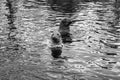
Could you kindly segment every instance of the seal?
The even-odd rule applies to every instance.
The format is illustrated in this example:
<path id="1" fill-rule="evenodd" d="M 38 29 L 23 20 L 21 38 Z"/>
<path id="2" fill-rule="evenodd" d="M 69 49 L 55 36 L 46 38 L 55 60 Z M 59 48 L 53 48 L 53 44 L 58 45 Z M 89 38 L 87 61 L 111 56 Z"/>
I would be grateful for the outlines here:
<path id="1" fill-rule="evenodd" d="M 53 31 L 50 38 L 51 38 L 51 44 L 50 42 L 51 46 L 50 44 L 51 55 L 54 57 L 52 58 L 61 58 L 62 50 L 63 45 L 62 42 L 60 33 L 58 32 Z"/>

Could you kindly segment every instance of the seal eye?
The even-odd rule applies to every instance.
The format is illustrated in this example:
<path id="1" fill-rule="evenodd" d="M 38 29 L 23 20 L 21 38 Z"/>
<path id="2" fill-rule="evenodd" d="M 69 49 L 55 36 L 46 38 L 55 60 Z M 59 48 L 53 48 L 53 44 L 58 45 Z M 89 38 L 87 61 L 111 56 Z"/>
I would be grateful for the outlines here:
<path id="1" fill-rule="evenodd" d="M 61 37 L 60 34 L 58 34 L 56 35 L 60 38 Z"/>

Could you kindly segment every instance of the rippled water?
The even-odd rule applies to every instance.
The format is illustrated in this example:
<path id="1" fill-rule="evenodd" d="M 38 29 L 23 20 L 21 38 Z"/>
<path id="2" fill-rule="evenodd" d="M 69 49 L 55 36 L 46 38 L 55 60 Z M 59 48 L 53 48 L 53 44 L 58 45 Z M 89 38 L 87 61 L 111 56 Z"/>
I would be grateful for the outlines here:
<path id="1" fill-rule="evenodd" d="M 115 2 L 114 0 L 60 0 L 62 1 L 56 0 L 47 0 L 49 1 L 41 0 L 22 0 L 18 2 L 18 9 L 16 14 L 17 16 L 16 21 L 16 25 L 21 27 L 18 27 L 18 32 L 17 37 L 21 39 L 22 41 L 21 45 L 26 49 L 23 55 L 23 60 L 21 60 L 24 65 L 27 65 L 22 67 L 25 71 L 22 75 L 21 73 L 22 77 L 21 80 L 119 80 L 120 78 L 120 28 L 120 24 L 119 19 L 120 15 L 120 1 Z M 62 56 L 66 56 L 69 57 L 68 60 L 63 60 L 59 59 L 57 60 L 53 60 L 51 56 L 51 53 L 48 47 L 49 43 L 48 42 L 50 38 L 50 31 L 54 30 L 58 30 L 60 21 L 67 17 L 71 17 L 75 19 L 82 20 L 77 22 L 70 26 L 71 31 L 73 39 L 82 40 L 78 42 L 74 42 L 70 44 L 64 44 Z"/>

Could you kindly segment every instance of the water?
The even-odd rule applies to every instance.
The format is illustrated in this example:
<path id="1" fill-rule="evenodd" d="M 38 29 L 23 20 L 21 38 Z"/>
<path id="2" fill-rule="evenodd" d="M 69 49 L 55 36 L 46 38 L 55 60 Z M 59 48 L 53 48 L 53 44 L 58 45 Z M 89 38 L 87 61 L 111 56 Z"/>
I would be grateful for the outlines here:
<path id="1" fill-rule="evenodd" d="M 19 4 L 17 7 L 15 26 L 17 26 L 18 34 L 15 36 L 23 41 L 19 44 L 22 45 L 25 49 L 23 55 L 22 53 L 23 58 L 19 60 L 18 61 L 18 62 L 5 62 L 5 66 L 9 63 L 9 65 L 4 67 L 3 69 L 1 66 L 1 75 L 0 76 L 5 74 L 6 73 L 2 73 L 2 71 L 6 71 L 10 72 L 10 70 L 13 70 L 12 74 L 6 76 L 11 80 L 65 80 L 119 80 L 120 78 L 120 55 L 119 57 L 120 51 L 120 29 L 119 18 L 120 10 L 119 12 L 120 6 L 120 2 L 117 0 L 116 1 L 112 0 L 58 0 L 54 1 L 54 0 L 21 0 L 16 3 Z M 54 30 L 58 30 L 60 21 L 66 17 L 71 17 L 75 19 L 82 20 L 77 22 L 70 26 L 71 32 L 73 36 L 73 39 L 82 40 L 78 42 L 74 42 L 70 44 L 64 44 L 62 56 L 66 56 L 69 57 L 68 60 L 60 60 L 62 59 L 54 60 L 52 59 L 50 51 L 48 47 L 49 44 L 48 41 L 50 38 L 50 31 Z M 14 78 L 16 77 L 15 72 L 18 72 L 17 79 Z M 0 79 L 2 80 L 3 76 Z"/>

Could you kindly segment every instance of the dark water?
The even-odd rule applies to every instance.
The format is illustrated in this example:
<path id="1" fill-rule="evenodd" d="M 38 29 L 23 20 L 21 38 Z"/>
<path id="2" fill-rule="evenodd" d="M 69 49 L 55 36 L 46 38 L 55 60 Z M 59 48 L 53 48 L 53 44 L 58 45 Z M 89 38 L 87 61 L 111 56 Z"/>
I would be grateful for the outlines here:
<path id="1" fill-rule="evenodd" d="M 7 63 L 6 61 L 5 65 L 9 63 L 10 63 L 10 65 L 3 68 L 1 66 L 1 73 L 0 71 L 2 77 L 0 79 L 3 80 L 119 80 L 120 78 L 120 23 L 120 18 L 119 20 L 120 14 L 120 1 L 118 0 L 46 0 L 48 1 L 42 0 L 22 0 L 20 1 L 18 0 L 17 4 L 17 12 L 15 13 L 16 17 L 15 26 L 19 26 L 17 28 L 18 34 L 15 36 L 23 41 L 19 44 L 26 49 L 24 51 L 23 58 L 17 61 L 20 63 L 17 63 L 17 62 L 13 64 L 9 62 Z M 68 60 L 54 60 L 52 59 L 50 51 L 48 47 L 49 43 L 48 42 L 50 38 L 50 31 L 56 30 L 57 31 L 58 30 L 60 21 L 67 17 L 71 17 L 82 21 L 77 22 L 70 26 L 71 32 L 73 36 L 73 39 L 82 40 L 79 42 L 74 42 L 70 44 L 65 44 L 63 48 L 63 52 L 62 55 L 65 56 L 69 56 Z M 8 75 L 6 76 L 2 71 L 6 71 L 4 70 L 13 70 L 17 71 L 15 72 L 9 73 L 13 76 Z M 11 79 L 4 79 L 2 75 L 5 75 L 5 77 L 9 77 Z M 20 75 L 15 78 L 15 76 L 16 72 L 17 73 Z M 3 23 L 7 22 L 5 21 L 5 19 Z M 4 11 L 4 8 L 0 8 L 3 9 Z M 22 69 L 21 71 L 19 70 Z"/>

